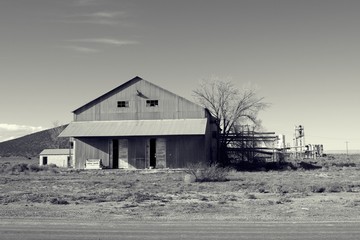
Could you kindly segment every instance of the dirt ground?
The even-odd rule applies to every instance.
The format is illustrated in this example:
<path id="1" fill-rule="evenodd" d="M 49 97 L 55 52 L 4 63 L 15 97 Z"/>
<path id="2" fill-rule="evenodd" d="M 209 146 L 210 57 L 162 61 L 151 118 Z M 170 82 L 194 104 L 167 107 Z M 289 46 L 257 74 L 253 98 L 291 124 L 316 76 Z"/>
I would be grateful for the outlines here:
<path id="1" fill-rule="evenodd" d="M 187 173 L 179 170 L 148 170 L 136 171 L 114 170 L 92 170 L 84 171 L 52 168 L 45 171 L 22 171 L 1 172 L 0 177 L 0 218 L 81 219 L 85 220 L 94 219 L 103 221 L 112 220 L 186 220 L 190 221 L 200 219 L 206 220 L 277 221 L 360 221 L 360 155 L 350 158 L 332 158 L 320 159 L 316 164 L 323 167 L 313 170 L 299 170 L 243 172 L 231 171 L 228 176 L 229 181 L 223 182 L 197 182 L 187 183 L 184 179 Z M 30 163 L 37 163 L 37 159 L 7 159 L 1 158 L 0 163 L 12 161 L 12 164 L 25 162 Z"/>

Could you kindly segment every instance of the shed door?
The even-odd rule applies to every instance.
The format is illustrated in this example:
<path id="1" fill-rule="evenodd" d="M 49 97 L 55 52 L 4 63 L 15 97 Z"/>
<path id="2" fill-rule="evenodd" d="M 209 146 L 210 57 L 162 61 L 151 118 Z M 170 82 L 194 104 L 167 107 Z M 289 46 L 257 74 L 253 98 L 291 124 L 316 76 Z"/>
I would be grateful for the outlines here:
<path id="1" fill-rule="evenodd" d="M 157 139 L 156 150 L 156 164 L 157 168 L 166 168 L 166 139 L 162 138 L 158 138 L 160 139 Z"/>
<path id="2" fill-rule="evenodd" d="M 128 139 L 120 139 L 119 142 L 119 168 L 121 168 L 125 169 L 129 168 L 128 157 Z"/>

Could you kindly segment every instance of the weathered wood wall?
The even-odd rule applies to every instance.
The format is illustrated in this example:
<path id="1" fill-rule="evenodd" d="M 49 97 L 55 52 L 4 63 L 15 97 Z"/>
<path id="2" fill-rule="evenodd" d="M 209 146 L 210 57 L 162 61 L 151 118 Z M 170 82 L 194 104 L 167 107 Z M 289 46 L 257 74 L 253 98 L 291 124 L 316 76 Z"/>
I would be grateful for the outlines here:
<path id="1" fill-rule="evenodd" d="M 149 164 L 148 163 L 146 157 L 147 138 L 141 138 L 136 137 L 134 138 L 129 138 L 129 164 L 135 168 L 138 169 L 143 169 L 147 168 Z"/>
<path id="2" fill-rule="evenodd" d="M 146 81 L 142 80 L 127 87 L 95 101 L 91 104 L 80 109 L 75 112 L 75 121 L 112 120 L 131 120 L 154 119 L 173 119 L 196 118 L 205 118 L 205 112 L 202 107 L 170 92 Z M 146 100 L 158 100 L 158 106 L 154 107 L 146 107 Z M 129 107 L 118 108 L 117 104 L 118 101 L 129 101 Z M 142 93 L 139 96 L 138 92 Z"/>
<path id="3" fill-rule="evenodd" d="M 156 164 L 157 168 L 183 168 L 188 166 L 188 164 L 202 162 L 208 164 L 207 157 L 207 149 L 205 145 L 205 136 L 170 136 L 166 137 L 162 136 L 160 137 L 151 137 L 152 138 L 156 138 Z M 143 169 L 149 167 L 149 145 L 150 137 L 129 137 L 131 138 L 119 138 L 119 168 L 136 169 Z M 112 167 L 112 156 L 111 149 L 112 139 L 106 138 L 77 138 L 75 151 L 77 155 L 76 168 L 83 169 L 87 159 L 102 159 L 103 166 Z"/>
<path id="4" fill-rule="evenodd" d="M 158 138 L 156 141 L 156 168 L 166 168 L 167 164 L 166 154 L 167 150 L 167 143 L 166 138 Z"/>
<path id="5" fill-rule="evenodd" d="M 85 163 L 87 159 L 102 159 L 102 161 L 103 165 L 108 166 L 109 166 L 109 148 L 108 139 L 106 138 L 76 138 L 75 141 L 75 153 L 76 155 L 75 168 L 79 169 L 83 169 L 85 167 Z"/>
<path id="6" fill-rule="evenodd" d="M 201 162 L 208 163 L 206 158 L 205 141 L 205 136 L 168 136 L 166 137 L 162 136 L 160 137 L 156 137 L 156 168 L 180 168 L 187 167 L 187 164 Z M 148 168 L 150 160 L 149 157 L 149 137 L 144 137 L 140 138 L 129 138 L 129 163 L 139 169 Z"/>
<path id="7" fill-rule="evenodd" d="M 168 168 L 183 168 L 188 167 L 189 164 L 199 163 L 197 162 L 207 163 L 206 157 L 205 144 L 205 136 L 175 136 L 167 138 L 167 142 L 166 161 Z"/>
<path id="8" fill-rule="evenodd" d="M 128 139 L 119 139 L 118 144 L 119 142 L 119 168 L 123 168 L 125 169 L 132 168 L 132 166 L 133 165 L 129 164 L 129 146 Z"/>

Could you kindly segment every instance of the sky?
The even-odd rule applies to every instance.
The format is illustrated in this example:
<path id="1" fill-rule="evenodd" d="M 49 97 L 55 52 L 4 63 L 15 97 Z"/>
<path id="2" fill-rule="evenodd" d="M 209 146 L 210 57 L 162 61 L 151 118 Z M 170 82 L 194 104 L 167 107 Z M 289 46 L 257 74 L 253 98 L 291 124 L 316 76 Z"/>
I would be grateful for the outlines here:
<path id="1" fill-rule="evenodd" d="M 323 144 L 325 150 L 345 150 L 347 141 L 349 150 L 360 149 L 360 82 L 360 1 L 350 0 L 183 0 L 0 0 L 0 142 L 54 126 L 54 122 L 66 124 L 72 121 L 72 111 L 134 77 L 139 76 L 190 100 L 194 100 L 193 93 L 201 80 L 214 77 L 232 80 L 235 86 L 241 89 L 245 85 L 251 85 L 271 106 L 258 114 L 265 130 L 285 135 L 288 143 L 292 144 L 295 125 L 304 125 L 306 144 Z"/>

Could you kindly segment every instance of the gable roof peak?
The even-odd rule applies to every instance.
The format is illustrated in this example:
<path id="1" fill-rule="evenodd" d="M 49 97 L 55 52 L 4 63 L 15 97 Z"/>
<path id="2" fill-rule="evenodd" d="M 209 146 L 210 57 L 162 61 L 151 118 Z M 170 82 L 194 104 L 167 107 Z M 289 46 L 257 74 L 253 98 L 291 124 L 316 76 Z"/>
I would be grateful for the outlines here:
<path id="1" fill-rule="evenodd" d="M 135 79 L 144 80 L 144 79 L 138 76 L 136 76 L 132 79 Z"/>
<path id="2" fill-rule="evenodd" d="M 112 94 L 117 91 L 119 91 L 117 90 L 126 86 L 131 85 L 139 81 L 144 80 L 144 79 L 138 76 L 135 76 L 135 77 L 131 79 L 117 87 L 102 95 L 87 103 L 72 111 L 74 113 L 75 113 L 81 109 L 85 107 L 90 105 L 100 99 L 104 97 Z"/>
<path id="3" fill-rule="evenodd" d="M 102 99 L 115 93 L 121 89 L 123 89 L 140 81 L 144 81 L 156 87 L 165 91 L 170 94 L 175 95 L 178 97 L 183 99 L 194 104 L 196 104 L 176 94 L 157 85 L 142 78 L 138 76 L 136 76 L 131 79 L 117 87 L 104 94 L 85 104 L 78 108 L 73 111 L 72 112 L 76 114 L 78 111 L 92 105 L 93 104 Z"/>

